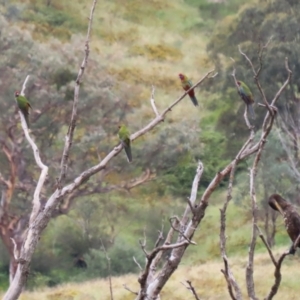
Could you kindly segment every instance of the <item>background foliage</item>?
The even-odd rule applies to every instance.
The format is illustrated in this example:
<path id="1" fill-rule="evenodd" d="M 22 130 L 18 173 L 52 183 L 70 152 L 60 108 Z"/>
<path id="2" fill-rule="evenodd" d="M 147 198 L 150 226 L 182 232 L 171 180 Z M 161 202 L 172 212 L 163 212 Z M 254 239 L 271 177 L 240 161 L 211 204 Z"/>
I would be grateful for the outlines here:
<path id="1" fill-rule="evenodd" d="M 272 36 L 272 41 L 265 55 L 261 79 L 267 98 L 271 97 L 285 79 L 284 58 L 288 55 L 293 74 L 293 81 L 279 101 L 279 113 L 291 131 L 289 120 L 293 119 L 297 128 L 300 83 L 299 50 L 299 4 L 295 1 L 266 1 L 258 5 L 254 0 L 244 5 L 242 0 L 214 2 L 201 0 L 173 1 L 107 1 L 98 4 L 93 30 L 91 56 L 80 93 L 79 118 L 71 154 L 67 180 L 98 161 L 118 142 L 116 135 L 119 122 L 126 123 L 133 133 L 153 117 L 149 101 L 152 83 L 156 88 L 155 99 L 159 109 L 164 108 L 182 93 L 177 74 L 182 71 L 195 81 L 214 65 L 219 73 L 218 79 L 206 83 L 205 87 L 196 91 L 201 106 L 197 111 L 187 98 L 175 109 L 160 127 L 133 144 L 133 163 L 129 166 L 123 153 L 114 160 L 115 164 L 104 182 L 99 183 L 97 177 L 87 184 L 100 184 L 104 188 L 135 177 L 148 168 L 157 175 L 155 180 L 128 193 L 123 190 L 77 198 L 69 215 L 53 219 L 44 234 L 34 257 L 28 287 L 51 286 L 68 281 L 80 281 L 97 277 L 106 277 L 108 272 L 103 245 L 111 258 L 112 276 L 138 271 L 132 260 L 132 255 L 142 264 L 144 259 L 137 242 L 146 231 L 149 249 L 154 243 L 162 223 L 167 229 L 169 216 L 178 213 L 189 195 L 197 160 L 201 159 L 205 166 L 200 191 L 208 185 L 215 173 L 231 161 L 248 132 L 243 119 L 244 105 L 237 95 L 231 75 L 233 64 L 229 57 L 234 57 L 238 78 L 246 81 L 253 91 L 256 101 L 261 102 L 250 68 L 237 49 L 238 44 L 257 65 L 257 49 Z M 26 94 L 34 108 L 31 117 L 33 134 L 43 154 L 43 158 L 50 167 L 48 186 L 53 186 L 59 170 L 60 158 L 72 104 L 74 82 L 82 56 L 87 15 L 90 3 L 79 1 L 9 1 L 1 0 L 0 5 L 1 42 L 0 47 L 0 125 L 1 139 L 7 139 L 6 127 L 12 118 L 18 118 L 13 100 L 13 91 L 20 88 L 27 74 L 32 75 Z M 261 210 L 265 209 L 265 196 L 276 191 L 293 200 L 297 191 L 298 180 L 290 167 L 287 155 L 275 131 L 265 148 L 257 183 Z M 247 225 L 251 218 L 248 212 L 248 164 L 238 166 L 234 200 L 237 205 L 228 216 L 230 237 L 228 247 L 229 253 L 239 255 L 247 248 Z M 190 265 L 219 257 L 218 240 L 218 209 L 225 197 L 226 180 L 216 195 L 195 240 L 201 240 L 201 247 L 190 248 L 184 263 Z M 21 146 L 25 163 L 17 179 L 30 186 L 29 191 L 15 190 L 12 210 L 22 215 L 30 209 L 30 194 L 38 173 L 28 146 L 23 142 Z M 8 255 L 0 243 L 0 287 L 4 289 L 7 285 Z M 276 238 L 277 244 L 285 245 L 289 239 L 279 228 Z M 8 164 L 0 152 L 0 169 L 7 176 Z M 256 107 L 257 116 L 256 125 L 262 123 L 263 109 Z M 19 124 L 14 130 L 17 138 L 23 135 Z M 78 267 L 78 260 L 83 260 L 88 267 Z"/>

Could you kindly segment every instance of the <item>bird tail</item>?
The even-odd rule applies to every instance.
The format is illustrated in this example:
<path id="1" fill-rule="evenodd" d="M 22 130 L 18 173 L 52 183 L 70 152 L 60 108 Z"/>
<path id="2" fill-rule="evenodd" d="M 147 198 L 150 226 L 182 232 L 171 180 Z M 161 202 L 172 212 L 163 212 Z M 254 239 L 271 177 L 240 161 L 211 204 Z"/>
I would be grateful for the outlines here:
<path id="1" fill-rule="evenodd" d="M 248 111 L 252 119 L 255 119 L 256 117 L 252 104 L 248 104 L 250 105 L 247 105 Z"/>
<path id="2" fill-rule="evenodd" d="M 131 147 L 130 145 L 124 145 L 123 144 L 124 148 L 127 158 L 128 162 L 132 162 L 132 158 Z"/>
<path id="3" fill-rule="evenodd" d="M 198 106 L 198 102 L 196 97 L 194 96 L 190 96 L 191 101 L 193 102 L 194 106 Z"/>
<path id="4" fill-rule="evenodd" d="M 27 112 L 23 112 L 22 110 L 22 113 L 24 117 L 28 128 L 29 128 L 29 113 Z"/>

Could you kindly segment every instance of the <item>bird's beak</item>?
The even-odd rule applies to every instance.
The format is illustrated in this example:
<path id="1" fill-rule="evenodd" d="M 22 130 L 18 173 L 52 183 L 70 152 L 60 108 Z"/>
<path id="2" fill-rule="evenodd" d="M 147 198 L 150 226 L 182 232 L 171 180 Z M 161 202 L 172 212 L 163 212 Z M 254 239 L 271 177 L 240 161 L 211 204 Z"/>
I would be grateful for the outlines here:
<path id="1" fill-rule="evenodd" d="M 284 216 L 283 211 L 279 204 L 278 204 L 276 200 L 274 200 L 274 204 L 279 212 L 280 212 L 283 217 L 283 214 Z"/>

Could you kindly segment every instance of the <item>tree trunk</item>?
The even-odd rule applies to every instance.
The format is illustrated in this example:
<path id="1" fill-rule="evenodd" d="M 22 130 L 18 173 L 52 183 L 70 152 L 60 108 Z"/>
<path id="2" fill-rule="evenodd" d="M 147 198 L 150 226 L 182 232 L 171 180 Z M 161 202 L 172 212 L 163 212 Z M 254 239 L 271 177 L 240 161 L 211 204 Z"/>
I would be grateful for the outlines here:
<path id="1" fill-rule="evenodd" d="M 9 284 L 11 284 L 15 275 L 17 268 L 18 264 L 14 257 L 14 255 L 10 255 L 9 273 Z"/>

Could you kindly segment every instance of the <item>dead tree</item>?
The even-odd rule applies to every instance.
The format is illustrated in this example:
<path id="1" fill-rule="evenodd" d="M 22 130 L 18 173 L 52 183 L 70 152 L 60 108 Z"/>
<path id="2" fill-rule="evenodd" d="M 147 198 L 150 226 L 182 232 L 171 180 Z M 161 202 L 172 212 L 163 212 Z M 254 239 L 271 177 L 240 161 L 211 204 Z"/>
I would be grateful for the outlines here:
<path id="1" fill-rule="evenodd" d="M 187 247 L 197 244 L 192 240 L 194 234 L 205 215 L 205 212 L 211 196 L 225 176 L 230 176 L 228 192 L 227 198 L 221 211 L 221 220 L 220 243 L 221 253 L 224 264 L 224 270 L 222 270 L 228 286 L 229 293 L 232 299 L 242 299 L 242 294 L 240 288 L 231 271 L 226 252 L 226 210 L 230 200 L 235 170 L 236 166 L 242 161 L 251 156 L 255 155 L 254 163 L 250 173 L 250 189 L 253 217 L 252 237 L 246 272 L 248 294 L 250 298 L 256 299 L 253 279 L 253 262 L 257 233 L 255 225 L 257 221 L 257 210 L 254 181 L 256 170 L 260 157 L 268 136 L 272 129 L 277 110 L 274 105 L 290 81 L 291 76 L 291 72 L 288 66 L 288 60 L 286 59 L 285 64 L 288 75 L 286 81 L 277 92 L 270 104 L 267 100 L 258 79 L 262 64 L 256 73 L 251 62 L 251 65 L 255 74 L 255 79 L 264 101 L 262 105 L 266 110 L 266 114 L 261 129 L 261 134 L 258 142 L 254 143 L 254 128 L 250 123 L 247 116 L 247 107 L 245 110 L 244 118 L 250 133 L 248 138 L 235 157 L 223 170 L 217 172 L 207 188 L 197 202 L 197 193 L 198 185 L 203 169 L 203 164 L 199 162 L 192 188 L 190 197 L 182 217 L 175 216 L 170 219 L 170 229 L 165 239 L 160 234 L 154 248 L 150 251 L 146 251 L 146 240 L 140 242 L 141 248 L 145 255 L 146 259 L 146 266 L 142 269 L 138 280 L 140 284 L 140 290 L 134 293 L 137 295 L 136 300 L 155 300 L 160 299 L 160 293 L 163 288 L 173 273 L 178 267 Z M 158 269 L 159 263 L 164 263 L 159 271 Z M 236 86 L 235 69 L 233 75 Z M 172 250 L 167 256 L 162 254 Z M 241 54 L 247 56 L 240 50 Z M 266 45 L 262 50 L 268 46 Z"/>
<path id="2" fill-rule="evenodd" d="M 285 66 L 288 74 L 285 83 L 283 84 L 270 102 L 267 99 L 259 80 L 259 75 L 262 69 L 262 56 L 270 41 L 260 49 L 259 56 L 259 67 L 256 71 L 251 61 L 245 53 L 239 48 L 240 53 L 244 56 L 250 65 L 254 75 L 254 79 L 262 97 L 264 103 L 260 105 L 268 109 L 261 128 L 261 136 L 259 141 L 257 144 L 258 148 L 255 155 L 252 167 L 250 170 L 250 190 L 249 192 L 251 200 L 252 214 L 252 235 L 249 248 L 248 259 L 246 270 L 246 280 L 247 292 L 250 299 L 257 299 L 253 277 L 254 269 L 253 260 L 254 262 L 255 249 L 258 233 L 265 244 L 271 259 L 275 267 L 275 282 L 266 298 L 264 299 L 272 299 L 279 287 L 281 279 L 281 272 L 280 274 L 281 265 L 288 252 L 282 254 L 277 262 L 274 257 L 270 248 L 266 240 L 257 225 L 258 219 L 258 210 L 255 189 L 255 178 L 262 152 L 268 136 L 272 129 L 274 124 L 275 118 L 277 114 L 277 109 L 275 105 L 280 96 L 289 83 L 291 78 L 292 73 L 288 65 L 288 60 L 285 61 Z M 221 211 L 220 245 L 222 256 L 224 263 L 224 270 L 222 270 L 227 283 L 229 295 L 233 299 L 239 300 L 242 299 L 242 294 L 240 288 L 231 271 L 228 259 L 226 253 L 226 209 L 232 197 L 232 189 L 236 162 L 239 162 L 244 149 L 242 148 L 234 160 L 234 168 L 231 169 L 227 198 Z M 247 146 L 247 143 L 251 143 L 253 141 L 254 133 L 253 128 L 248 126 L 250 130 L 250 137 L 243 147 Z M 248 123 L 247 116 L 245 112 L 245 119 L 247 125 Z M 235 68 L 232 74 L 235 80 Z"/>
<path id="3" fill-rule="evenodd" d="M 30 209 L 27 204 L 29 204 L 27 200 L 35 187 L 36 183 L 29 170 L 30 167 L 25 157 L 23 146 L 25 138 L 24 134 L 18 130 L 19 114 L 16 114 L 9 117 L 6 121 L 0 136 L 0 143 L 6 164 L 5 165 L 5 170 L 2 169 L 0 173 L 1 196 L 0 207 L 0 237 L 9 255 L 10 260 L 9 269 L 9 283 L 13 279 L 17 266 L 14 254 L 14 247 L 16 247 L 19 252 L 23 243 L 30 215 Z M 97 175 L 97 183 L 90 183 L 83 185 L 78 189 L 67 196 L 53 212 L 51 217 L 57 217 L 69 212 L 75 199 L 79 197 L 95 194 L 101 194 L 108 193 L 115 190 L 125 191 L 129 194 L 132 189 L 153 179 L 156 175 L 148 168 L 138 176 L 127 181 L 120 182 L 119 184 L 110 184 L 105 182 L 105 177 L 116 169 L 114 166 L 110 166 Z M 50 105 L 56 106 L 55 103 L 50 104 L 48 103 L 40 109 L 38 114 L 34 111 L 32 115 L 33 123 L 40 115 L 48 113 Z M 24 203 L 18 203 L 21 207 L 16 210 L 14 198 L 20 199 L 24 199 Z M 47 180 L 47 187 L 54 184 L 49 177 Z M 47 131 L 47 126 L 42 129 L 37 129 L 40 136 L 43 130 Z M 46 199 L 41 199 L 43 207 Z M 34 129 L 33 133 L 37 133 Z M 12 239 L 16 244 L 14 245 Z"/>

